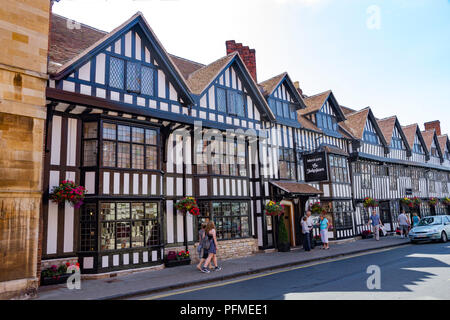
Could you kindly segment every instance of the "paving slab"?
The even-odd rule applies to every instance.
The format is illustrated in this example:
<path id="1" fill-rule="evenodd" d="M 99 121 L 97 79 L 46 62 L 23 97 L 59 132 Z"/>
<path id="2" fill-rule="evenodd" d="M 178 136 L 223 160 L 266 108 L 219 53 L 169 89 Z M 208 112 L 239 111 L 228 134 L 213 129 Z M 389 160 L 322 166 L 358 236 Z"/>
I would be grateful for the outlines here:
<path id="1" fill-rule="evenodd" d="M 111 278 L 81 281 L 81 289 L 68 289 L 65 284 L 40 287 L 36 299 L 41 300 L 82 300 L 105 299 L 122 299 L 149 294 L 233 278 L 246 275 L 303 264 L 311 262 L 380 249 L 408 244 L 409 240 L 394 236 L 382 237 L 379 242 L 373 239 L 357 240 L 352 242 L 330 245 L 330 250 L 324 250 L 317 247 L 310 252 L 306 252 L 302 249 L 294 249 L 286 253 L 279 252 L 259 253 L 248 257 L 221 261 L 219 263 L 223 270 L 206 274 L 198 271 L 194 265 L 183 266 L 153 271 L 139 272 Z"/>

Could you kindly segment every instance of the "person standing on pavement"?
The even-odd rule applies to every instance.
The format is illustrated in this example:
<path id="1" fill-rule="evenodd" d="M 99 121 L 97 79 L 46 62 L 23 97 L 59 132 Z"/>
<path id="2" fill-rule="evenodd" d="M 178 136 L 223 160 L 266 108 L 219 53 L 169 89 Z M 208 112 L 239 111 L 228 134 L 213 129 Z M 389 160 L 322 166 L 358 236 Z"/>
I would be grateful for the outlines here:
<path id="1" fill-rule="evenodd" d="M 412 226 L 413 227 L 417 226 L 420 221 L 420 219 L 417 214 L 418 213 L 413 213 Z"/>
<path id="2" fill-rule="evenodd" d="M 207 267 L 211 262 L 212 260 L 215 266 L 214 271 L 218 271 L 222 270 L 222 268 L 218 266 L 217 257 L 217 246 L 218 248 L 216 234 L 215 225 L 213 221 L 209 221 L 207 224 L 205 231 L 206 231 L 206 235 L 208 238 L 210 242 L 210 247 L 208 250 L 208 256 L 201 270 L 201 271 L 205 273 L 209 273 L 210 271 Z"/>
<path id="3" fill-rule="evenodd" d="M 408 235 L 408 231 L 410 223 L 408 217 L 407 218 L 404 208 L 401 213 L 398 217 L 399 229 L 400 229 L 401 237 L 403 238 Z"/>
<path id="4" fill-rule="evenodd" d="M 328 229 L 330 225 L 329 221 L 328 220 L 325 215 L 325 212 L 322 212 L 320 216 L 320 220 L 319 224 L 321 240 L 323 244 L 322 250 L 323 249 L 327 250 L 329 249 L 328 238 Z"/>
<path id="5" fill-rule="evenodd" d="M 370 218 L 369 225 L 371 224 L 374 232 L 376 241 L 380 241 L 379 240 L 380 227 L 384 227 L 381 221 L 380 217 L 377 213 L 376 210 L 373 210 Z"/>
<path id="6" fill-rule="evenodd" d="M 314 225 L 313 220 L 311 216 L 311 212 L 309 209 L 306 213 L 308 228 L 309 226 L 309 234 L 310 240 L 309 245 L 310 243 L 310 249 L 312 249 L 314 248 L 313 241 L 313 237 L 314 237 L 313 233 Z"/>
<path id="7" fill-rule="evenodd" d="M 305 251 L 309 251 L 311 250 L 310 239 L 310 228 L 307 221 L 307 216 L 304 216 L 301 222 L 302 227 L 303 239 L 303 243 Z"/>

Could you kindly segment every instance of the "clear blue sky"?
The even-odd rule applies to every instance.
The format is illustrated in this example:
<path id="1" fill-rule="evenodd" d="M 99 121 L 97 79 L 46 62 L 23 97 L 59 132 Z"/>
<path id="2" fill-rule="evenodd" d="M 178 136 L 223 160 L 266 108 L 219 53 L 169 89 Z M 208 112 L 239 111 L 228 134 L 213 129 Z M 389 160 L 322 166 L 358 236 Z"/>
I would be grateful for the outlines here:
<path id="1" fill-rule="evenodd" d="M 422 129 L 425 121 L 440 120 L 443 133 L 450 133 L 450 0 L 444 0 L 259 0 L 62 0 L 54 5 L 54 12 L 109 32 L 138 11 L 142 12 L 167 50 L 171 53 L 207 64 L 225 55 L 225 40 L 235 40 L 256 49 L 258 82 L 287 71 L 293 80 L 298 80 L 305 93 L 311 95 L 330 89 L 334 92 L 340 104 L 357 109 L 371 106 L 377 118 L 382 118 L 397 114 L 402 125 L 419 123 Z"/>

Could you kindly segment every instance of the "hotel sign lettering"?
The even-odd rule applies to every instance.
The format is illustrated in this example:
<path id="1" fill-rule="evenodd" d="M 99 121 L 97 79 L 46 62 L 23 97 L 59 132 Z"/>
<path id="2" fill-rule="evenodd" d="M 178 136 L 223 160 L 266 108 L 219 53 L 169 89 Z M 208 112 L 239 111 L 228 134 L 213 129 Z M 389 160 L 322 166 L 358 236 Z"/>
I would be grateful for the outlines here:
<path id="1" fill-rule="evenodd" d="M 326 181 L 328 180 L 327 159 L 325 152 L 321 152 L 303 156 L 304 168 L 305 178 L 305 182 L 315 182 Z"/>

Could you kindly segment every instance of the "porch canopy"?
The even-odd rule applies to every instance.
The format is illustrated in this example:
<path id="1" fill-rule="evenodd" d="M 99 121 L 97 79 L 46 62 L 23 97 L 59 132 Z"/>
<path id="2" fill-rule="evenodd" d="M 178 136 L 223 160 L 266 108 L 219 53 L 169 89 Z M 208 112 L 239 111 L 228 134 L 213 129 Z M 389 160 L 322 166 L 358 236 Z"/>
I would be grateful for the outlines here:
<path id="1" fill-rule="evenodd" d="M 323 194 L 323 192 L 305 183 L 293 182 L 268 181 L 273 185 L 273 186 L 281 191 L 280 193 L 287 196 L 297 197 L 300 196 L 315 196 Z"/>

